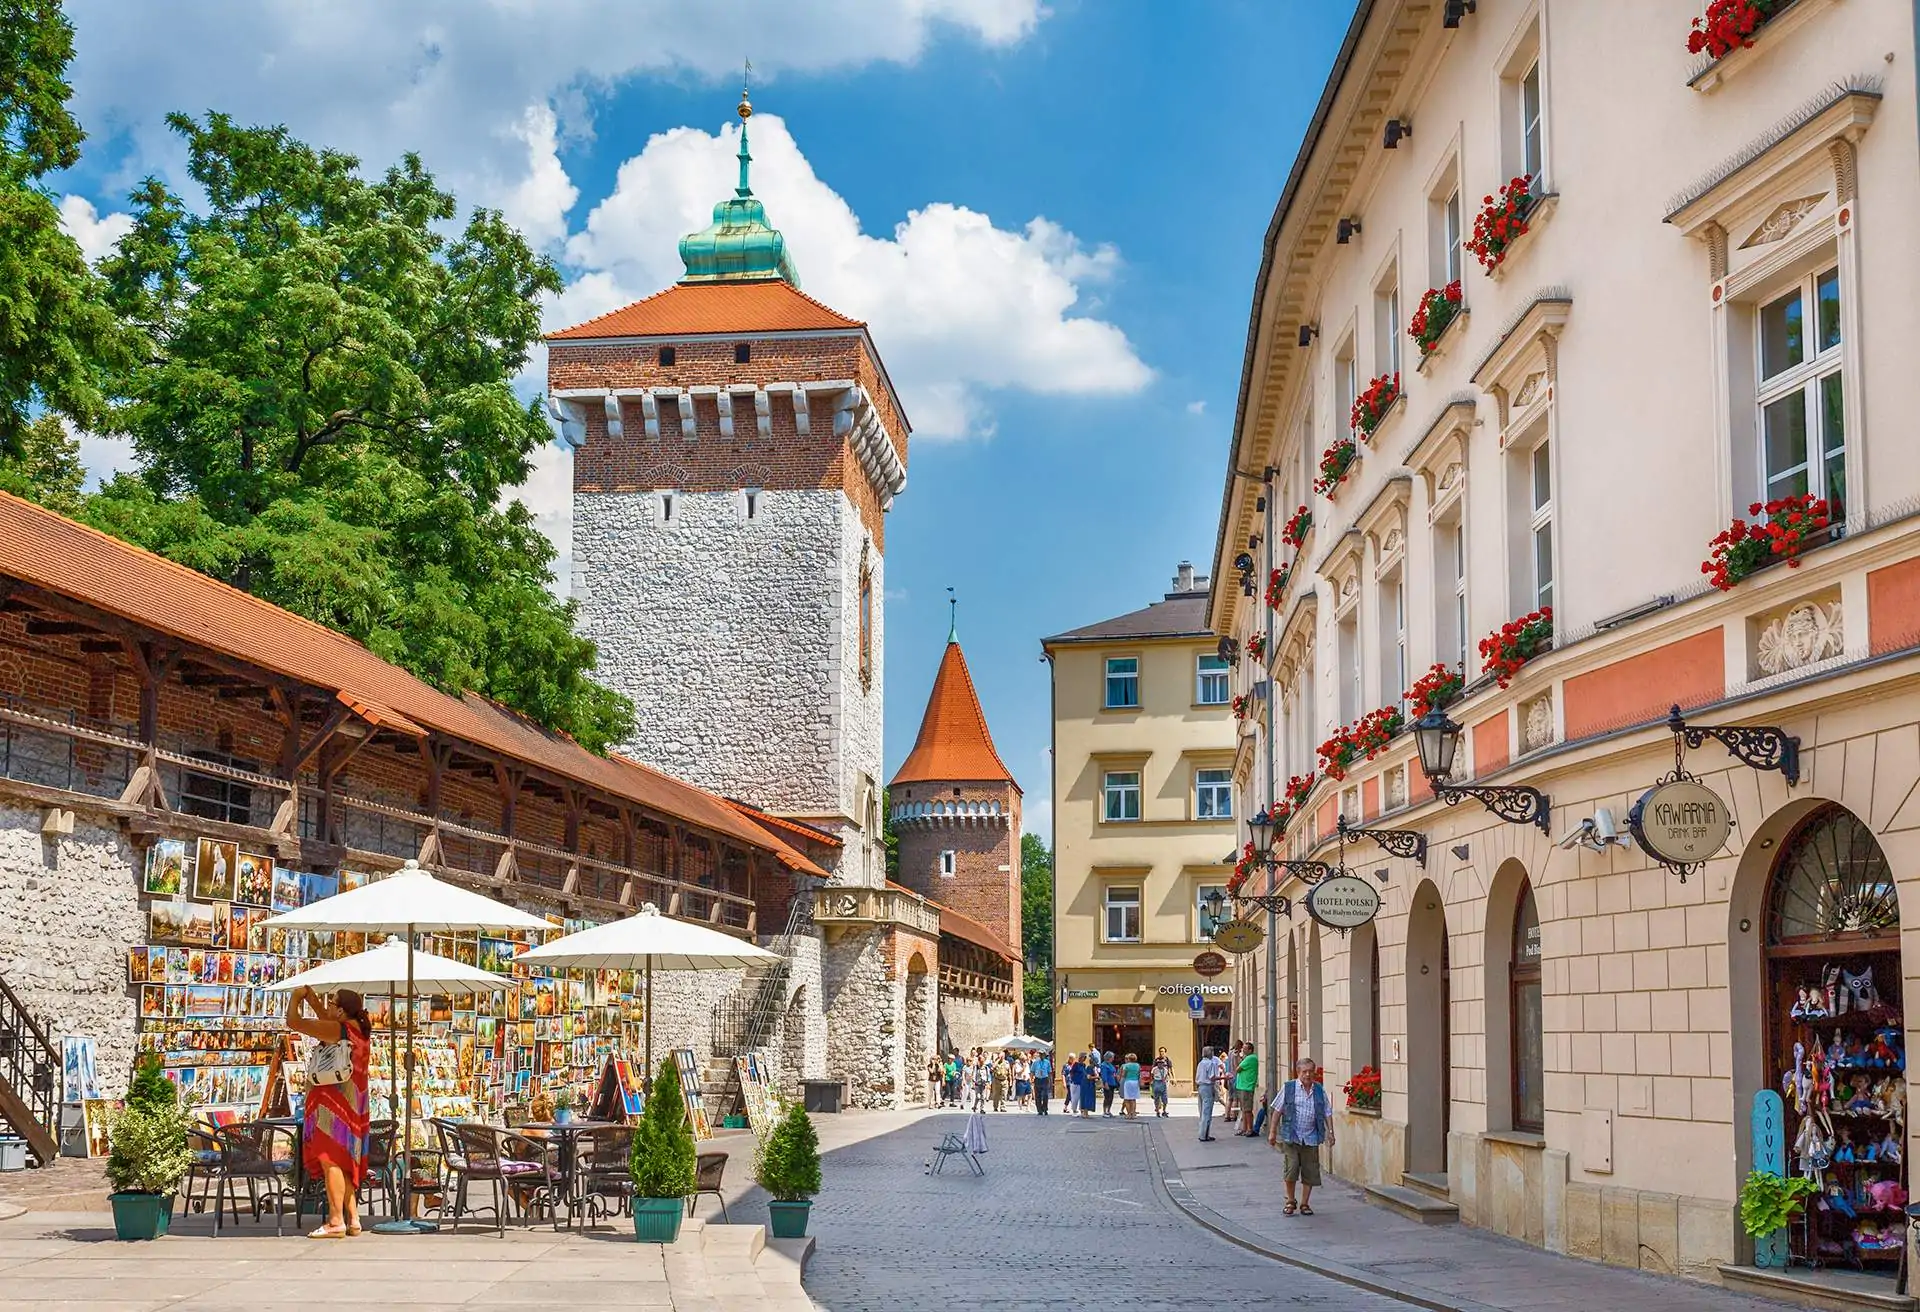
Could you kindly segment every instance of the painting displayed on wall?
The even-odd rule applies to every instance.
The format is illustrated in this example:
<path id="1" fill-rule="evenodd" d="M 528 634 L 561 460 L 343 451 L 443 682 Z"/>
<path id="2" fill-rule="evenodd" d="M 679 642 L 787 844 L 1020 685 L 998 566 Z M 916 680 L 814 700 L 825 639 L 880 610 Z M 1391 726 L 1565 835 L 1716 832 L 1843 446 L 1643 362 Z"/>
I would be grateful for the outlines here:
<path id="1" fill-rule="evenodd" d="M 183 839 L 162 839 L 155 842 L 147 851 L 144 885 L 145 893 L 170 896 L 181 894 L 185 890 L 188 868 L 187 844 Z"/>
<path id="2" fill-rule="evenodd" d="M 275 861 L 270 857 L 252 853 L 241 852 L 238 857 L 238 873 L 234 901 L 260 907 L 270 906 L 275 868 Z"/>
<path id="3" fill-rule="evenodd" d="M 211 946 L 214 912 L 210 905 L 173 898 L 155 901 L 149 905 L 149 940 L 157 942 L 183 944 L 202 947 Z"/>
<path id="4" fill-rule="evenodd" d="M 339 890 L 339 881 L 336 875 L 307 872 L 301 872 L 298 876 L 300 892 L 300 905 L 306 906 L 335 895 Z"/>
<path id="5" fill-rule="evenodd" d="M 145 984 L 149 977 L 149 950 L 145 945 L 128 949 L 128 984 L 138 985 Z"/>
<path id="6" fill-rule="evenodd" d="M 482 935 L 478 940 L 478 967 L 495 973 L 508 973 L 515 955 L 515 945 L 509 940 Z"/>
<path id="7" fill-rule="evenodd" d="M 100 1099 L 102 1095 L 97 1078 L 96 1065 L 96 1040 L 90 1036 L 69 1035 L 62 1038 L 62 1103 L 73 1104 Z"/>
<path id="8" fill-rule="evenodd" d="M 193 887 L 195 897 L 207 901 L 231 901 L 234 895 L 238 861 L 237 844 L 202 837 L 198 841 L 198 848 L 194 866 Z"/>
<path id="9" fill-rule="evenodd" d="M 82 1103 L 88 1157 L 105 1157 L 110 1151 L 110 1125 L 113 1113 L 118 1107 L 118 1102 L 95 1098 Z"/>
<path id="10" fill-rule="evenodd" d="M 299 872 L 276 867 L 272 880 L 271 909 L 276 915 L 296 909 L 300 906 L 301 882 L 302 876 Z"/>
<path id="11" fill-rule="evenodd" d="M 210 943 L 212 947 L 223 949 L 231 947 L 231 920 L 232 904 L 225 902 L 216 902 L 211 905 L 212 919 Z"/>
<path id="12" fill-rule="evenodd" d="M 370 881 L 369 875 L 364 871 L 343 868 L 338 872 L 339 892 L 348 892 L 363 886 Z"/>

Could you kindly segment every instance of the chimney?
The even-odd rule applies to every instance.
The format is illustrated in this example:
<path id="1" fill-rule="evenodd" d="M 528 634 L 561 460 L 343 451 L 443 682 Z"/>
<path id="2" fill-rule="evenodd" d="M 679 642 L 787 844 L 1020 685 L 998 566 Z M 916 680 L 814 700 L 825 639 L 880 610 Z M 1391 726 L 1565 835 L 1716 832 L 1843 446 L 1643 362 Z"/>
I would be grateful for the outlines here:
<path id="1" fill-rule="evenodd" d="M 1176 575 L 1173 581 L 1173 590 L 1177 593 L 1183 593 L 1193 591 L 1196 583 L 1193 562 L 1183 560 L 1179 563 Z"/>

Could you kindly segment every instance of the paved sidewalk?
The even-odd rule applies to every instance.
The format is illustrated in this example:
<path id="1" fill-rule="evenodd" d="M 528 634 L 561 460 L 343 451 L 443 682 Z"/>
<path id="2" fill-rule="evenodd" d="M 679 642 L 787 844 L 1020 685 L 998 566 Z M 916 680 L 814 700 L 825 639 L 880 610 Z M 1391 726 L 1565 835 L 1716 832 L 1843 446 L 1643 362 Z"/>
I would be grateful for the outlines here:
<path id="1" fill-rule="evenodd" d="M 1332 1177 L 1313 1194 L 1313 1217 L 1285 1217 L 1278 1155 L 1262 1140 L 1236 1139 L 1215 1120 L 1216 1141 L 1199 1143 L 1195 1120 L 1178 1116 L 1152 1123 L 1151 1145 L 1162 1180 L 1175 1203 L 1193 1219 L 1229 1239 L 1267 1255 L 1371 1291 L 1444 1312 L 1595 1312 L 1778 1312 L 1787 1305 L 1681 1279 L 1656 1276 L 1553 1254 L 1463 1224 L 1425 1225 L 1365 1201 L 1358 1187 Z"/>

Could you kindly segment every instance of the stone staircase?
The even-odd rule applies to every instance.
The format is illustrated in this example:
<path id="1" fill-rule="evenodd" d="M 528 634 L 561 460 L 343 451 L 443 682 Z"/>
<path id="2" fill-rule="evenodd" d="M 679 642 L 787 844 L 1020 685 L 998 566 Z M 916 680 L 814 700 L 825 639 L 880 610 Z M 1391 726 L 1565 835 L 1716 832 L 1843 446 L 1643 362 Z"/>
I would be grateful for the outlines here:
<path id="1" fill-rule="evenodd" d="M 52 1163 L 58 1156 L 58 1128 L 56 1094 L 60 1060 L 44 1029 L 36 1023 L 16 994 L 0 978 L 0 1130 L 7 1136 L 26 1140 L 29 1163 L 40 1168 Z"/>
<path id="2" fill-rule="evenodd" d="M 1403 1172 L 1400 1185 L 1380 1184 L 1364 1186 L 1364 1193 L 1368 1200 L 1425 1224 L 1443 1224 L 1458 1221 L 1458 1207 L 1451 1201 L 1448 1177 L 1442 1173 Z"/>
<path id="3" fill-rule="evenodd" d="M 763 1050 L 770 1041 L 785 1003 L 794 942 L 812 930 L 812 887 L 802 885 L 791 898 L 786 926 L 764 946 L 777 955 L 775 960 L 757 962 L 745 970 L 738 990 L 723 1000 L 714 1013 L 711 1041 L 712 1056 L 701 1070 L 702 1091 L 716 1122 L 724 1115 L 740 1113 L 744 1104 L 733 1059 Z"/>

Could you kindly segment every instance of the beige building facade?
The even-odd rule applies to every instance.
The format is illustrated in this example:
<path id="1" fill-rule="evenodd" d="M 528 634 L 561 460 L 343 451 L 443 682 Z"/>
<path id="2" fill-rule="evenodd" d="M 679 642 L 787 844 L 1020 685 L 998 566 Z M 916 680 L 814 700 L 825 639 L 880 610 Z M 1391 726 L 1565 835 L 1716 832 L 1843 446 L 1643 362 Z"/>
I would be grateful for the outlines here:
<path id="1" fill-rule="evenodd" d="M 1920 337 L 1920 160 L 1912 5 L 1811 0 L 1776 7 L 1745 48 L 1689 52 L 1690 3 L 1598 6 L 1575 0 L 1362 0 L 1266 236 L 1223 501 L 1208 624 L 1235 643 L 1234 693 L 1250 698 L 1234 761 L 1237 813 L 1278 812 L 1278 857 L 1343 864 L 1382 890 L 1378 918 L 1344 937 L 1301 913 L 1302 880 L 1255 870 L 1240 892 L 1292 897 L 1275 942 L 1235 961 L 1235 993 L 1275 1001 L 1235 1025 L 1266 1057 L 1313 1056 L 1336 1093 L 1363 1066 L 1381 1072 L 1380 1106 L 1345 1109 L 1335 1168 L 1403 1205 L 1444 1199 L 1466 1220 L 1562 1252 L 1699 1279 L 1751 1283 L 1755 1250 L 1736 1219 L 1741 1180 L 1771 1153 L 1755 1112 L 1776 1118 L 1781 1166 L 1842 1196 L 1789 1238 L 1795 1257 L 1893 1275 L 1904 1239 L 1889 1185 L 1908 1185 L 1904 992 L 1920 969 L 1920 448 L 1911 435 L 1912 343 Z M 1712 791 L 1731 815 L 1731 833 L 1683 877 L 1631 836 L 1634 804 L 1677 765 Z M 1505 822 L 1479 798 L 1436 799 L 1404 727 L 1435 701 L 1463 728 L 1451 782 L 1545 793 L 1547 825 Z M 1694 726 L 1773 726 L 1797 741 L 1797 771 L 1746 763 L 1711 735 L 1676 757 L 1673 706 Z M 1335 834 L 1338 817 L 1425 837 L 1424 864 Z M 1775 527 L 1793 561 L 1729 540 L 1731 572 L 1715 574 L 1716 539 L 1736 520 Z"/>
<path id="2" fill-rule="evenodd" d="M 1173 1091 L 1189 1093 L 1200 1046 L 1226 1044 L 1242 1002 L 1228 973 L 1203 974 L 1212 924 L 1203 905 L 1209 892 L 1225 893 L 1225 857 L 1233 846 L 1233 691 L 1218 637 L 1206 627 L 1207 581 L 1184 562 L 1170 592 L 1141 610 L 1042 640 L 1053 683 L 1055 1042 L 1059 1053 L 1097 1048 L 1149 1062 L 1164 1046 L 1173 1064 Z"/>

